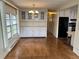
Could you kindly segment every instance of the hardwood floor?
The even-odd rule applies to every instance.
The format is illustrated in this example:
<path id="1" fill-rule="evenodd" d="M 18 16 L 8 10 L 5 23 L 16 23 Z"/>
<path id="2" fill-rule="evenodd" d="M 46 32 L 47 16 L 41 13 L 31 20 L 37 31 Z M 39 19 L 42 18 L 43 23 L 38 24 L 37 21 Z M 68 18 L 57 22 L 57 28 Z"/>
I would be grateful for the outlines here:
<path id="1" fill-rule="evenodd" d="M 77 56 L 73 53 L 71 48 L 63 43 L 63 42 L 57 39 L 53 36 L 52 35 L 48 35 L 48 38 L 33 38 L 21 39 L 13 49 L 8 55 L 5 59 L 79 59 L 79 57 Z"/>

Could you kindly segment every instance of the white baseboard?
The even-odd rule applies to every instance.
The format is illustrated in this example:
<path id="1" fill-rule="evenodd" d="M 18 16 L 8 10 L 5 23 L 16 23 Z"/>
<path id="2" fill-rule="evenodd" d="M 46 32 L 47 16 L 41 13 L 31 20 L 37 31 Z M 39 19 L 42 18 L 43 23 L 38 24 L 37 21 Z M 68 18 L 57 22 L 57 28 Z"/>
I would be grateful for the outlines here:
<path id="1" fill-rule="evenodd" d="M 17 43 L 19 39 L 19 37 L 13 44 L 4 54 L 4 59 L 8 54 L 14 47 Z"/>
<path id="2" fill-rule="evenodd" d="M 79 54 L 74 48 L 73 51 L 78 57 L 79 55 Z"/>

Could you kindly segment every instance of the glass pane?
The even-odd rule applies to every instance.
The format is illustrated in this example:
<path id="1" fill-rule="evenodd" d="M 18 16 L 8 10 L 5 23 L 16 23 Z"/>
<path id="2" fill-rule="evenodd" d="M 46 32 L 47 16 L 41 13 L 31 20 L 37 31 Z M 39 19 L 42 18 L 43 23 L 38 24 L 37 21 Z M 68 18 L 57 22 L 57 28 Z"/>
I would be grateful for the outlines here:
<path id="1" fill-rule="evenodd" d="M 28 13 L 28 19 L 32 19 L 32 13 Z"/>
<path id="2" fill-rule="evenodd" d="M 11 20 L 12 19 L 16 19 L 16 16 L 14 15 L 10 15 Z"/>
<path id="3" fill-rule="evenodd" d="M 13 30 L 12 32 L 12 36 L 16 34 L 17 32 L 17 30 Z"/>
<path id="4" fill-rule="evenodd" d="M 17 25 L 13 25 L 12 28 L 12 36 L 16 34 L 17 32 Z"/>
<path id="5" fill-rule="evenodd" d="M 44 12 L 41 12 L 41 14 L 40 18 L 43 19 L 44 19 Z"/>
<path id="6" fill-rule="evenodd" d="M 12 30 L 16 30 L 16 25 L 13 25 L 12 28 Z"/>
<path id="7" fill-rule="evenodd" d="M 11 33 L 7 33 L 8 40 L 9 39 L 11 38 Z"/>
<path id="8" fill-rule="evenodd" d="M 11 31 L 10 27 L 7 27 L 7 32 L 10 32 Z"/>
<path id="9" fill-rule="evenodd" d="M 26 19 L 25 15 L 26 17 L 26 15 L 25 11 L 22 11 L 21 16 L 22 14 L 22 19 Z"/>
<path id="10" fill-rule="evenodd" d="M 38 13 L 35 13 L 34 16 L 34 18 L 38 18 Z"/>
<path id="11" fill-rule="evenodd" d="M 7 26 L 10 25 L 10 20 L 6 20 L 6 24 Z"/>
<path id="12" fill-rule="evenodd" d="M 12 25 L 15 24 L 17 24 L 16 21 L 17 20 L 10 20 L 12 21 Z"/>
<path id="13" fill-rule="evenodd" d="M 5 17 L 5 19 L 9 19 L 9 14 L 6 14 Z"/>

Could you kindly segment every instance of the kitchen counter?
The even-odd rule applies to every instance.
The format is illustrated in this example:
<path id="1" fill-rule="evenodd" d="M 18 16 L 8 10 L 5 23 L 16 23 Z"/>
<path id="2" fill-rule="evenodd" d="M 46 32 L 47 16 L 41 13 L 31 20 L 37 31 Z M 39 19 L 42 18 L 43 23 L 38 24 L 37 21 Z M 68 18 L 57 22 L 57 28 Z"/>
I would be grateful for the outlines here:
<path id="1" fill-rule="evenodd" d="M 74 31 L 70 32 L 72 31 L 70 31 L 66 32 L 70 35 L 72 35 L 76 32 Z"/>
<path id="2" fill-rule="evenodd" d="M 71 46 L 73 47 L 74 42 L 75 32 L 76 31 L 71 32 L 71 31 L 66 32 L 68 33 L 68 36 L 71 36 Z"/>

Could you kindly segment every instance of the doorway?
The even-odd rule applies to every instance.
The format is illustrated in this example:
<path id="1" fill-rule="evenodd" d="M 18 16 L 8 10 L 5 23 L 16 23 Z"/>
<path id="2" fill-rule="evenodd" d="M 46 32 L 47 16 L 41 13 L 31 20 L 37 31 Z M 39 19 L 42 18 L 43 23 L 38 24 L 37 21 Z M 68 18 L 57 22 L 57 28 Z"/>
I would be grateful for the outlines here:
<path id="1" fill-rule="evenodd" d="M 69 18 L 67 17 L 59 17 L 59 30 L 58 37 L 61 38 L 67 38 L 68 25 Z"/>

